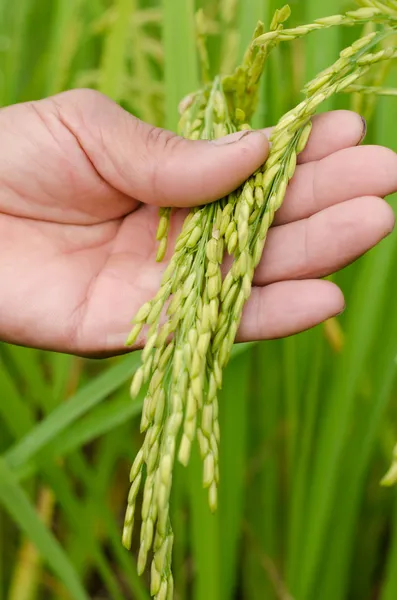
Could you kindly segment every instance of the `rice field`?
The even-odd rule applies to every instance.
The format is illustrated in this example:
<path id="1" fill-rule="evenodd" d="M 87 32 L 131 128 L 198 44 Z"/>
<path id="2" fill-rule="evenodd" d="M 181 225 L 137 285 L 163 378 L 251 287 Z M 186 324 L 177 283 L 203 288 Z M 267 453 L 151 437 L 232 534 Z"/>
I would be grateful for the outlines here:
<path id="1" fill-rule="evenodd" d="M 397 493 L 378 484 L 389 466 L 397 436 L 397 317 L 396 302 L 397 236 L 393 234 L 361 260 L 332 277 L 345 293 L 347 308 L 344 314 L 310 331 L 288 339 L 236 346 L 220 397 L 221 447 L 220 459 L 221 477 L 218 512 L 212 516 L 202 484 L 199 454 L 194 451 L 189 469 L 176 468 L 171 505 L 175 536 L 174 571 L 177 600 L 395 600 L 397 596 Z M 92 360 L 1 344 L 0 349 L 0 600 L 149 600 L 148 578 L 136 576 L 137 535 L 131 554 L 122 547 L 121 539 L 130 465 L 141 444 L 139 420 L 143 396 L 131 402 L 128 383 L 139 362 L 139 354 L 103 360 Z M 91 87 L 105 93 L 144 121 L 176 130 L 180 98 L 199 87 L 200 77 L 196 45 L 195 12 L 203 8 L 202 32 L 207 36 L 212 75 L 230 72 L 241 58 L 259 18 L 268 26 L 279 1 L 270 0 L 20 0 L 14 3 L 0 0 L 0 106 L 37 99 L 71 88 Z M 272 124 L 298 101 L 305 82 L 336 59 L 339 51 L 362 32 L 359 27 L 315 33 L 309 38 L 281 46 L 271 57 L 263 83 L 256 127 Z M 352 108 L 368 118 L 367 143 L 383 144 L 397 150 L 397 98 L 372 99 L 354 96 L 329 101 L 327 108 Z M 353 5 L 343 0 L 291 0 L 291 26 L 349 9 Z M 396 88 L 397 71 L 395 66 L 385 75 Z M 391 205 L 397 209 L 397 198 L 390 198 Z"/>

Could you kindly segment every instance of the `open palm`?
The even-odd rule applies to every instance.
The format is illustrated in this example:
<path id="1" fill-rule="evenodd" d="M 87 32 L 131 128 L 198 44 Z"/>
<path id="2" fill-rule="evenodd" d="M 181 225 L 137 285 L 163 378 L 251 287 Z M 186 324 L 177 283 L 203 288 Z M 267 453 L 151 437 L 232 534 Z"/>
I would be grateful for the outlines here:
<path id="1" fill-rule="evenodd" d="M 0 339 L 14 343 L 80 354 L 109 354 L 122 351 L 134 311 L 156 291 L 164 265 L 155 264 L 157 205 L 171 205 L 182 208 L 211 201 L 236 188 L 267 157 L 268 145 L 264 133 L 239 134 L 218 142 L 190 142 L 140 122 L 100 94 L 87 90 L 77 90 L 35 103 L 17 105 L 0 110 L 1 149 L 0 158 Z M 343 295 L 334 284 L 318 279 L 343 267 L 381 240 L 394 226 L 393 212 L 381 198 L 397 189 L 397 155 L 381 147 L 356 147 L 363 135 L 363 120 L 353 113 L 339 111 L 317 117 L 309 143 L 269 237 L 263 259 L 256 273 L 252 296 L 245 310 L 238 339 L 247 340 L 284 336 L 308 328 L 343 310 Z M 176 235 L 185 210 L 178 210 L 173 221 L 171 238 Z"/>

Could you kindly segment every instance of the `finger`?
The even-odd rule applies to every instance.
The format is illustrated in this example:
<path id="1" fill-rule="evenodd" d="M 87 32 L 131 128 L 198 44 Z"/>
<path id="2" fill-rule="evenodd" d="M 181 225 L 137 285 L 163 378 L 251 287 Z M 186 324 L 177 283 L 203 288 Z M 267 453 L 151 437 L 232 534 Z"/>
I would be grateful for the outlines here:
<path id="1" fill-rule="evenodd" d="M 308 329 L 342 312 L 344 308 L 344 300 L 343 295 L 339 288 L 331 282 L 319 280 L 306 280 L 302 281 L 292 281 L 275 283 L 263 288 L 253 288 L 251 296 L 244 310 L 240 328 L 237 339 L 242 342 L 276 338 L 288 336 Z"/>
<path id="2" fill-rule="evenodd" d="M 348 265 L 375 245 L 393 230 L 395 218 L 393 211 L 384 200 L 374 197 L 365 197 L 351 200 L 324 210 L 307 219 L 276 227 L 270 231 L 262 259 L 256 271 L 254 281 L 255 285 L 265 285 L 273 282 L 291 279 L 308 279 L 326 276 Z"/>
<path id="3" fill-rule="evenodd" d="M 355 112 L 344 110 L 338 110 L 320 114 L 313 117 L 313 128 L 307 145 L 304 151 L 298 156 L 298 163 L 304 163 L 319 160 L 333 153 L 345 148 L 359 145 L 363 140 L 365 136 L 367 128 L 366 121 Z M 273 128 L 268 128 L 264 130 L 268 138 Z"/>
<path id="4" fill-rule="evenodd" d="M 78 139 L 79 143 L 101 177 L 119 191 L 148 204 L 183 207 L 211 202 L 234 190 L 267 159 L 269 145 L 266 136 L 259 131 L 239 132 L 215 141 L 190 141 L 165 130 L 154 127 L 135 118 L 105 96 L 91 90 L 74 90 L 60 95 L 52 99 L 57 105 L 63 120 Z"/>
<path id="5" fill-rule="evenodd" d="M 278 212 L 275 219 L 275 224 L 282 224 L 305 218 L 332 205 L 360 196 L 369 195 L 384 197 L 397 191 L 397 154 L 387 148 L 376 146 L 364 146 L 356 148 L 348 148 L 335 153 L 319 161 L 300 165 L 289 185 L 283 205 Z"/>

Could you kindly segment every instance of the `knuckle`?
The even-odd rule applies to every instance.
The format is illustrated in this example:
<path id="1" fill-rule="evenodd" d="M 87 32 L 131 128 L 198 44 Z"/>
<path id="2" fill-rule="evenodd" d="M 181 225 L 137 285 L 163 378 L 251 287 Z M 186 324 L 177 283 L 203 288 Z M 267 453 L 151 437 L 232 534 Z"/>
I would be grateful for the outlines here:
<path id="1" fill-rule="evenodd" d="M 87 88 L 79 88 L 81 89 L 70 90 L 48 98 L 47 102 L 50 102 L 56 111 L 61 121 L 67 120 L 71 119 L 79 125 L 84 125 L 85 115 L 92 115 L 97 116 L 106 110 L 107 105 L 113 104 L 113 101 L 98 91 Z"/>
<path id="2" fill-rule="evenodd" d="M 178 143 L 181 138 L 171 132 L 157 127 L 152 126 L 148 128 L 146 135 L 146 142 L 147 148 L 150 153 L 155 152 L 159 154 L 167 150 L 168 151 L 173 150 Z"/>
<path id="3" fill-rule="evenodd" d="M 79 89 L 69 90 L 61 93 L 53 97 L 57 102 L 63 102 L 75 104 L 87 103 L 90 104 L 107 101 L 111 101 L 100 92 L 96 90 L 89 88 L 77 88 Z"/>
<path id="4" fill-rule="evenodd" d="M 170 170 L 170 163 L 174 154 L 175 150 L 184 139 L 169 131 L 155 127 L 151 127 L 146 130 L 145 140 L 145 144 L 147 156 L 147 162 L 149 166 L 150 176 L 151 197 L 156 204 L 163 205 L 168 205 L 170 201 L 167 182 L 167 175 Z"/>

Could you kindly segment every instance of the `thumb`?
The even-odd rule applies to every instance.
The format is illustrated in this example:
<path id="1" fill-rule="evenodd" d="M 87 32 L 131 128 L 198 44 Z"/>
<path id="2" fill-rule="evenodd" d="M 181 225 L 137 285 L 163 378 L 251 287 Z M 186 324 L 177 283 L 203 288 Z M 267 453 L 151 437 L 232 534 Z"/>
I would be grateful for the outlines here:
<path id="1" fill-rule="evenodd" d="M 214 141 L 190 141 L 165 130 L 151 126 L 132 116 L 111 100 L 99 93 L 91 90 L 73 90 L 52 98 L 63 121 L 77 138 L 80 145 L 99 174 L 116 189 L 142 202 L 155 205 L 184 207 L 210 202 L 220 198 L 234 190 L 266 161 L 269 146 L 266 136 L 258 131 L 238 132 Z"/>

